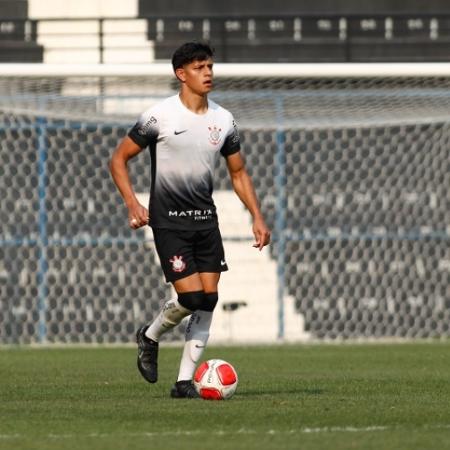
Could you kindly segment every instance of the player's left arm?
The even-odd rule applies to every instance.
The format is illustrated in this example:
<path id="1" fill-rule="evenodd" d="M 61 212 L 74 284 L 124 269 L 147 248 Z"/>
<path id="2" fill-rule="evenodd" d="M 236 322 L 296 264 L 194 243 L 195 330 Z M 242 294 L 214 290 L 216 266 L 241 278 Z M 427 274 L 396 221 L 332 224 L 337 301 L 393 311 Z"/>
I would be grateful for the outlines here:
<path id="1" fill-rule="evenodd" d="M 255 239 L 254 247 L 260 250 L 270 242 L 270 231 L 267 226 L 262 215 L 252 181 L 245 167 L 244 160 L 239 150 L 226 158 L 228 169 L 233 187 L 237 195 L 249 211 L 253 219 L 253 231 Z"/>

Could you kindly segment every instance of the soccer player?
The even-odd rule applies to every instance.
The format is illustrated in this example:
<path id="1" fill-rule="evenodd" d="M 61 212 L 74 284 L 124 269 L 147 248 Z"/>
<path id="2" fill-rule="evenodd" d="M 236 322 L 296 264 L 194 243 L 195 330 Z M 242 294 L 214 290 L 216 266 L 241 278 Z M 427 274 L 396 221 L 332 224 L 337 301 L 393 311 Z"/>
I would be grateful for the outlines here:
<path id="1" fill-rule="evenodd" d="M 172 59 L 173 70 L 180 84 L 179 94 L 169 97 L 144 112 L 115 150 L 110 161 L 111 174 L 128 209 L 129 226 L 135 230 L 148 224 L 152 227 L 156 249 L 167 281 L 172 283 L 178 298 L 167 301 L 153 322 L 140 328 L 136 334 L 138 349 L 137 366 L 142 375 L 149 383 L 155 383 L 158 377 L 157 364 L 159 339 L 166 332 L 180 323 L 184 317 L 190 316 L 185 335 L 185 344 L 181 359 L 178 378 L 171 391 L 172 398 L 198 398 L 192 382 L 193 374 L 207 343 L 213 312 L 218 300 L 218 286 L 221 272 L 228 270 L 214 203 L 212 198 L 214 167 L 219 154 L 225 158 L 234 190 L 249 211 L 253 219 L 254 247 L 260 250 L 270 242 L 270 232 L 262 216 L 251 179 L 246 170 L 240 150 L 240 140 L 236 124 L 231 113 L 207 98 L 213 86 L 213 50 L 207 43 L 189 42 L 180 46 L 174 53 Z M 133 190 L 127 167 L 127 162 L 148 147 L 151 155 L 151 187 L 149 209 L 139 203 Z"/>

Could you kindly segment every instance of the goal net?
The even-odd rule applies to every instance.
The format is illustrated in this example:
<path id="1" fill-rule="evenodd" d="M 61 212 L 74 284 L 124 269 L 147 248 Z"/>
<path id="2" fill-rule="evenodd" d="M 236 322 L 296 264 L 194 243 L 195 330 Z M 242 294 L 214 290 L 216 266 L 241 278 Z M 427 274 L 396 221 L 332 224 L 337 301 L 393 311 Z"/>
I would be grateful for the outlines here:
<path id="1" fill-rule="evenodd" d="M 447 64 L 333 65 L 217 65 L 213 100 L 232 111 L 240 128 L 243 152 L 266 219 L 273 232 L 273 244 L 259 261 L 251 259 L 251 225 L 239 228 L 245 209 L 230 203 L 231 186 L 224 161 L 217 167 L 216 190 L 228 213 L 219 217 L 224 227 L 225 250 L 234 260 L 230 274 L 235 273 L 236 281 L 224 280 L 215 335 L 225 339 L 265 340 L 310 338 L 315 339 L 448 337 L 450 333 L 450 68 Z M 67 342 L 131 343 L 137 326 L 152 319 L 165 299 L 174 294 L 163 278 L 148 230 L 129 230 L 126 211 L 109 175 L 108 161 L 112 151 L 142 111 L 163 98 L 177 93 L 177 85 L 168 64 L 147 66 L 2 66 L 0 81 L 0 218 L 0 343 Z M 143 196 L 149 191 L 150 156 L 144 151 L 130 167 L 135 190 Z M 180 341 L 184 326 L 164 338 Z"/>

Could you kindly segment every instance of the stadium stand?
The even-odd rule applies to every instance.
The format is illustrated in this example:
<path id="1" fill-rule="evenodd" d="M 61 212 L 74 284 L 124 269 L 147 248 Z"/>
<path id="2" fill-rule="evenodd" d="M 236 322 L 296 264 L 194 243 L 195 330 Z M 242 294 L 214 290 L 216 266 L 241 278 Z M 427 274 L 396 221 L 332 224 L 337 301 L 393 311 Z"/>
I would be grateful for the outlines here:
<path id="1" fill-rule="evenodd" d="M 36 32 L 35 25 L 32 21 L 28 20 L 28 4 L 27 0 L 0 0 L 0 62 L 42 62 L 43 58 L 43 46 L 36 44 Z"/>
<path id="2" fill-rule="evenodd" d="M 187 3 L 181 0 L 165 1 L 134 0 L 130 2 L 95 0 L 90 1 L 22 0 L 16 2 L 1 0 L 0 43 L 3 49 L 2 61 L 42 61 L 52 63 L 147 63 L 170 58 L 172 50 L 182 41 L 199 38 L 209 40 L 215 45 L 218 62 L 333 62 L 450 61 L 450 6 L 443 0 L 432 0 L 423 5 L 411 0 L 396 2 L 390 0 L 359 2 L 355 0 L 318 0 L 314 2 L 286 0 L 279 5 L 270 1 L 231 1 L 224 3 L 216 0 Z"/>
<path id="3" fill-rule="evenodd" d="M 83 1 L 69 0 L 63 2 L 56 0 L 29 0 L 30 15 L 36 22 L 36 30 L 38 42 L 44 46 L 44 63 L 149 63 L 154 60 L 153 43 L 147 39 L 147 20 L 138 18 L 137 1 L 125 2 L 118 0 L 113 0 L 106 2 L 102 0 Z"/>
<path id="4" fill-rule="evenodd" d="M 219 60 L 226 62 L 332 62 L 411 61 L 450 61 L 449 43 L 450 35 L 450 7 L 446 1 L 436 0 L 421 4 L 412 0 L 397 2 L 387 0 L 359 2 L 355 0 L 341 0 L 337 1 L 319 0 L 314 2 L 286 0 L 280 4 L 269 1 L 199 1 L 192 4 L 177 0 L 171 2 L 139 0 L 139 16 L 149 20 L 149 38 L 155 41 L 155 55 L 157 59 L 167 59 L 175 43 L 195 36 L 210 39 L 216 45 Z"/>
<path id="5" fill-rule="evenodd" d="M 285 271 L 285 297 L 291 299 L 305 327 L 297 332 L 317 339 L 443 337 L 450 335 L 449 275 L 450 271 L 449 222 L 449 77 L 433 78 L 317 80 L 286 79 L 281 73 L 268 80 L 218 78 L 217 100 L 238 115 L 244 152 L 270 227 L 279 231 L 280 175 L 280 135 L 285 157 L 284 249 L 275 233 L 270 262 Z M 131 233 L 124 221 L 125 211 L 110 180 L 105 161 L 136 116 L 132 96 L 145 103 L 176 85 L 140 78 L 128 83 L 120 77 L 63 76 L 52 78 L 3 77 L 1 87 L 0 136 L 4 144 L 0 155 L 2 244 L 0 248 L 0 282 L 2 301 L 0 315 L 1 343 L 60 342 L 131 342 L 137 322 L 156 314 L 161 300 L 171 296 L 144 232 Z M 125 2 L 29 0 L 30 13 L 37 26 L 17 28 L 20 38 L 31 30 L 31 46 L 44 45 L 44 62 L 147 62 L 167 59 L 174 46 L 186 39 L 204 37 L 216 41 L 219 61 L 440 61 L 449 60 L 450 9 L 445 2 L 432 0 L 418 10 L 416 2 L 377 1 L 377 16 L 372 2 L 286 2 L 282 17 L 275 2 L 196 2 L 192 6 L 180 1 Z M 0 0 L 19 21 L 0 21 L 0 36 L 13 34 L 8 23 L 27 24 L 24 3 Z M 148 153 L 132 168 L 137 192 L 148 191 Z M 217 189 L 229 195 L 231 189 L 224 165 L 218 167 Z M 223 312 L 229 319 L 252 312 L 250 304 L 235 312 Z M 108 116 L 110 106 L 127 114 L 127 118 Z M 275 300 L 273 293 L 262 283 L 258 288 Z M 166 339 L 181 339 L 183 328 Z M 281 132 L 273 116 L 282 114 Z M 270 278 L 266 269 L 260 271 L 266 282 Z M 246 301 L 232 296 L 224 300 Z M 242 250 L 236 245 L 236 260 Z"/>

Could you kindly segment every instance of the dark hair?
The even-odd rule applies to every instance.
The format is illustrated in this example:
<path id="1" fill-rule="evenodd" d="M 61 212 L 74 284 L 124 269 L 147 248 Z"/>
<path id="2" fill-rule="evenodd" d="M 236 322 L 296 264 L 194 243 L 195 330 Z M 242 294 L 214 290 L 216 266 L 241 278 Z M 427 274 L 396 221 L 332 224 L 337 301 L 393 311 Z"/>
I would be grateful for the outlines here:
<path id="1" fill-rule="evenodd" d="M 174 71 L 179 68 L 194 61 L 203 61 L 209 58 L 212 58 L 214 54 L 214 50 L 208 43 L 199 41 L 194 41 L 190 42 L 186 42 L 174 51 L 172 58 L 172 65 Z"/>

